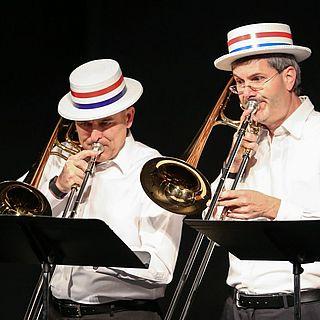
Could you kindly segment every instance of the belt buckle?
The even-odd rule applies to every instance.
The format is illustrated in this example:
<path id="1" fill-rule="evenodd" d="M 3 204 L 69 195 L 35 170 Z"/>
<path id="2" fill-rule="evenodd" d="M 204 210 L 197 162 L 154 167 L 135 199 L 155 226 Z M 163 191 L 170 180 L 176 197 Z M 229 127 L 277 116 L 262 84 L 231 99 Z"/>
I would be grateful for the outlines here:
<path id="1" fill-rule="evenodd" d="M 235 303 L 238 308 L 241 308 L 240 301 L 240 294 L 238 290 L 236 290 L 235 293 Z"/>
<path id="2" fill-rule="evenodd" d="M 74 312 L 73 316 L 77 318 L 81 318 L 82 317 L 81 308 L 80 304 L 70 304 L 69 307 L 74 310 Z"/>

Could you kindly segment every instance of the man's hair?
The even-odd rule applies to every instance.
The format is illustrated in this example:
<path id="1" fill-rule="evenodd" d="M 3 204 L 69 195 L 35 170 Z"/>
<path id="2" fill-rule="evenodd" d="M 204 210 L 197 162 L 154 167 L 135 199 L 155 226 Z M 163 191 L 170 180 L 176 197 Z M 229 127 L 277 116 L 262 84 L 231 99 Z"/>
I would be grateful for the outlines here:
<path id="1" fill-rule="evenodd" d="M 301 91 L 301 70 L 299 65 L 297 61 L 293 55 L 289 54 L 273 53 L 275 54 L 268 54 L 254 55 L 246 57 L 240 58 L 235 61 L 231 64 L 232 69 L 241 64 L 245 64 L 250 62 L 254 60 L 266 59 L 270 67 L 276 69 L 279 73 L 286 69 L 287 67 L 292 66 L 296 71 L 297 77 L 296 75 L 296 80 L 294 85 L 293 90 L 298 96 Z"/>

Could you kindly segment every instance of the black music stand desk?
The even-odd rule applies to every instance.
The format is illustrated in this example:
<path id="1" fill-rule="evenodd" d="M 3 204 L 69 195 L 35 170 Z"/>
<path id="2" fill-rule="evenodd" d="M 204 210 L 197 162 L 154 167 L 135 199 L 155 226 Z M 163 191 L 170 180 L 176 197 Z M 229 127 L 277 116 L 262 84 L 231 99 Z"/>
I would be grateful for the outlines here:
<path id="1" fill-rule="evenodd" d="M 37 264 L 42 266 L 42 270 L 44 277 L 44 317 L 46 320 L 48 308 L 49 273 L 52 265 L 73 265 L 80 266 L 138 268 L 147 268 L 150 260 L 150 254 L 146 252 L 133 252 L 127 246 L 103 221 L 96 219 L 79 219 L 59 218 L 39 216 L 35 217 L 21 216 L 10 216 L 2 215 L 0 218 L 0 262 L 5 263 L 18 263 Z"/>
<path id="2" fill-rule="evenodd" d="M 300 264 L 316 262 L 320 260 L 320 220 L 279 221 L 209 221 L 194 219 L 185 219 L 184 222 L 200 232 L 240 259 L 245 260 L 261 260 L 288 261 L 293 264 L 294 284 L 294 311 L 295 319 L 301 319 L 300 275 L 303 271 Z"/>

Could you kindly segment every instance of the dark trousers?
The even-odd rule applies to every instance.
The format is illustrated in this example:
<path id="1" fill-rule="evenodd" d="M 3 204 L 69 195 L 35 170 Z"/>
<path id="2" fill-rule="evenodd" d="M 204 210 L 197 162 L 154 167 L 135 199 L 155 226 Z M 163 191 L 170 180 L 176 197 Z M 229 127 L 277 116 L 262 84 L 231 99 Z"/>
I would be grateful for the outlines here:
<path id="1" fill-rule="evenodd" d="M 235 304 L 231 296 L 226 299 L 222 315 L 220 320 L 280 320 L 294 320 L 294 307 L 283 308 L 275 309 L 255 309 L 251 308 L 245 309 L 238 308 Z M 301 304 L 301 320 L 320 320 L 320 300 L 315 302 L 310 302 Z"/>

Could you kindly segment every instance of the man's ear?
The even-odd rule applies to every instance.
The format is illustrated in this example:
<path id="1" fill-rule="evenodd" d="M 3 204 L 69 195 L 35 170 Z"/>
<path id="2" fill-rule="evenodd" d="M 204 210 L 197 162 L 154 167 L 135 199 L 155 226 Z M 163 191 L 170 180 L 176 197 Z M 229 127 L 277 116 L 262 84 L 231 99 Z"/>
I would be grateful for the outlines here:
<path id="1" fill-rule="evenodd" d="M 296 81 L 297 73 L 294 67 L 292 66 L 288 66 L 283 72 L 283 74 L 288 91 L 292 91 L 294 87 Z"/>
<path id="2" fill-rule="evenodd" d="M 134 118 L 135 112 L 135 108 L 132 106 L 130 106 L 130 107 L 126 109 L 126 124 L 128 129 L 132 126 Z"/>

